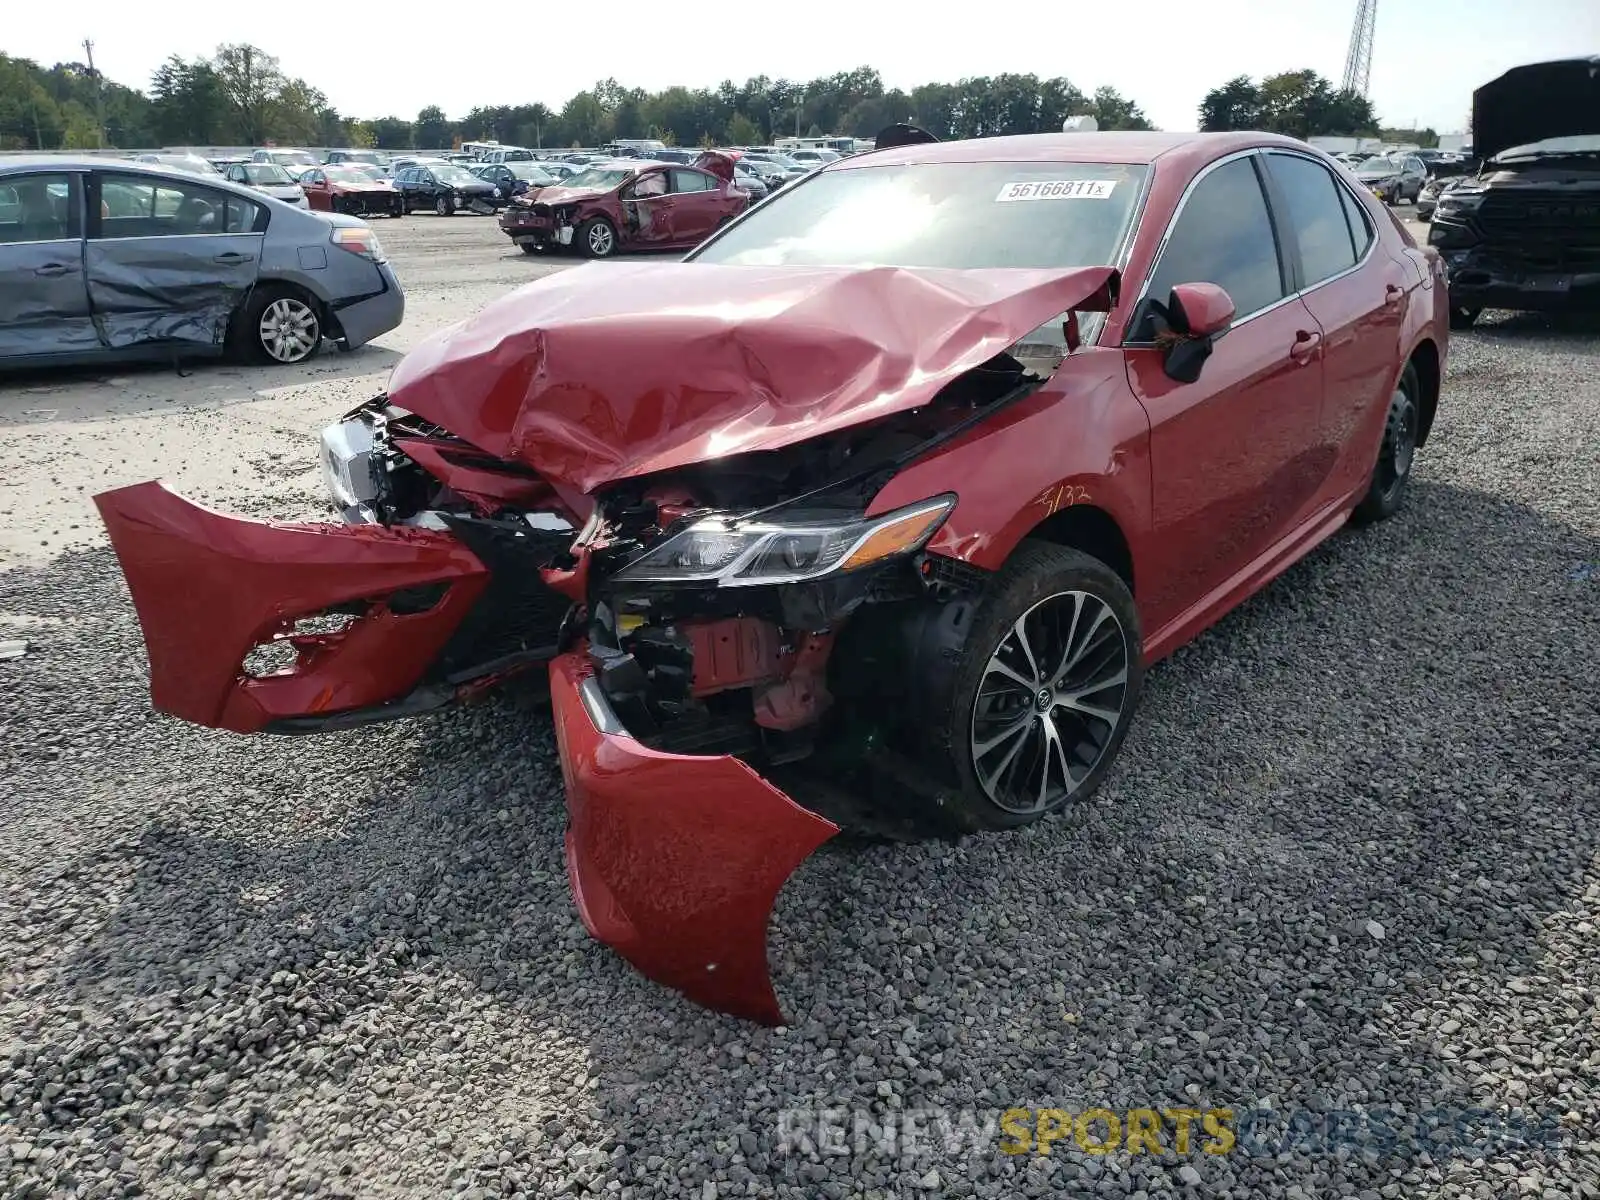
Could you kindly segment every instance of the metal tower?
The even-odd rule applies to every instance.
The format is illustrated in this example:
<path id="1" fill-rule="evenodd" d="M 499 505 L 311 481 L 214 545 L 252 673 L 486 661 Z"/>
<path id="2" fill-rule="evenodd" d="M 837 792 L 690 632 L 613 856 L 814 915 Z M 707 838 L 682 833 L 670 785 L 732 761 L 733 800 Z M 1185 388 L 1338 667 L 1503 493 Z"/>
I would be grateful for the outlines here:
<path id="1" fill-rule="evenodd" d="M 1378 0 L 1358 0 L 1357 11 L 1351 33 L 1343 75 L 1342 86 L 1344 90 L 1354 92 L 1364 97 L 1368 94 Z"/>

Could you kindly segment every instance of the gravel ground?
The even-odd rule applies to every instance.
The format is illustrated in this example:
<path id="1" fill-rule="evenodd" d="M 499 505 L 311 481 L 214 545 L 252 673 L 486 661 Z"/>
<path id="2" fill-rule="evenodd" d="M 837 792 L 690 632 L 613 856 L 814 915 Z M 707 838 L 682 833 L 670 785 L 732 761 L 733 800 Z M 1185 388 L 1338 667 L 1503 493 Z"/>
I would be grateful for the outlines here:
<path id="1" fill-rule="evenodd" d="M 1509 316 L 1456 339 L 1444 401 L 1407 510 L 1383 527 L 1342 535 L 1148 678 L 1145 705 L 1118 767 L 1092 804 L 1022 833 L 911 847 L 832 844 L 801 869 L 778 903 L 771 955 L 792 1026 L 770 1031 L 701 1011 L 640 978 L 580 929 L 562 870 L 560 781 L 546 716 L 521 693 L 437 718 L 303 740 L 242 739 L 151 715 L 136 623 L 110 554 L 94 536 L 80 491 L 106 479 L 190 472 L 218 502 L 296 515 L 318 504 L 306 433 L 369 385 L 425 324 L 459 316 L 543 265 L 509 258 L 482 221 L 382 226 L 413 293 L 412 319 L 382 347 L 288 376 L 140 373 L 117 385 L 82 377 L 0 392 L 0 458 L 24 467 L 0 486 L 13 531 L 0 587 L 0 637 L 27 637 L 30 653 L 0 667 L 0 1194 L 101 1196 L 782 1195 L 1354 1196 L 1600 1198 L 1600 868 L 1600 687 L 1593 672 L 1600 641 L 1600 336 Z M 1065 1140 L 1048 1157 L 999 1154 L 993 1138 L 789 1147 L 790 1110 L 833 1107 L 903 1130 L 907 1112 L 984 1122 L 1009 1107 L 1174 1107 L 1273 1111 L 1264 1131 L 1339 1109 L 1484 1110 L 1554 1123 L 1544 1146 L 1321 1148 L 1277 1135 L 1245 1140 L 1228 1155 L 1087 1155 Z"/>

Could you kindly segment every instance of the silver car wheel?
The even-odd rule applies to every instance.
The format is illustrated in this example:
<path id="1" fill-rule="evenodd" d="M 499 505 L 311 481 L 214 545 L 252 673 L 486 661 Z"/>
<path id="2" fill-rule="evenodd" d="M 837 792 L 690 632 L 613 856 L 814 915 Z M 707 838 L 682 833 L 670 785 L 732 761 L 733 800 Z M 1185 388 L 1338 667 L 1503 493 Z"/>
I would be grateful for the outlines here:
<path id="1" fill-rule="evenodd" d="M 588 239 L 590 248 L 596 256 L 603 257 L 610 253 L 614 242 L 614 235 L 608 223 L 598 222 L 589 231 Z"/>
<path id="2" fill-rule="evenodd" d="M 989 799 L 1007 813 L 1026 815 L 1052 810 L 1077 792 L 1096 768 L 1124 717 L 1130 664 L 1125 633 L 1111 605 L 1091 592 L 1072 590 L 1044 598 L 1023 614 L 1001 640 L 984 669 L 972 711 L 970 749 L 975 776 Z"/>
<path id="3" fill-rule="evenodd" d="M 257 329 L 262 347 L 274 361 L 289 364 L 300 362 L 311 354 L 321 342 L 320 322 L 314 310 L 303 301 L 292 297 L 282 297 L 269 304 L 263 312 Z"/>

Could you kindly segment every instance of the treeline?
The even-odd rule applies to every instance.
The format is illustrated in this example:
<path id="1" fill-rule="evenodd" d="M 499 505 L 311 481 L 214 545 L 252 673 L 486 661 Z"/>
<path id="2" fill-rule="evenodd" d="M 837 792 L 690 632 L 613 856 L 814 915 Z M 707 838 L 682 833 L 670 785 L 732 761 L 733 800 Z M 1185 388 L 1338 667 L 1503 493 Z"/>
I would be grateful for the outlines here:
<path id="1" fill-rule="evenodd" d="M 479 107 L 453 118 L 436 105 L 422 108 L 412 120 L 394 116 L 360 120 L 340 114 L 318 88 L 284 74 L 277 59 L 253 45 L 223 45 L 208 59 L 168 58 L 143 92 L 111 82 L 78 62 L 43 68 L 28 60 L 0 56 L 0 149 L 75 149 L 164 145 L 343 144 L 398 150 L 443 148 L 458 140 L 491 140 L 531 146 L 598 145 L 617 137 L 657 137 L 675 144 L 761 143 L 786 133 L 870 136 L 894 121 L 912 121 L 943 139 L 1058 130 L 1067 117 L 1090 112 L 1105 129 L 1152 129 L 1139 105 L 1108 86 L 1086 93 L 1066 79 L 1010 74 L 923 85 L 910 91 L 886 88 L 877 70 L 865 67 L 806 82 L 756 77 L 739 84 L 729 79 L 714 89 L 675 87 L 652 93 L 608 79 L 576 94 L 557 110 L 543 104 Z M 104 113 L 103 139 L 96 113 Z"/>
<path id="2" fill-rule="evenodd" d="M 867 66 L 802 83 L 762 76 L 707 88 L 672 87 L 652 93 L 607 79 L 576 94 L 556 111 L 543 104 L 479 107 L 453 118 L 436 105 L 422 108 L 412 120 L 394 116 L 363 120 L 340 114 L 316 86 L 285 74 L 276 58 L 249 44 L 222 45 L 211 58 L 170 58 L 157 69 L 146 92 L 122 86 L 75 62 L 49 68 L 0 54 L 0 149 L 76 149 L 170 145 L 351 145 L 393 150 L 445 148 L 460 140 L 488 140 L 539 147 L 594 146 L 616 138 L 656 137 L 679 145 L 764 143 L 786 134 L 871 136 L 890 123 L 906 120 L 946 139 L 1059 130 L 1067 117 L 1091 113 L 1102 129 L 1153 129 L 1137 103 L 1108 86 L 1087 93 L 1065 78 L 1010 74 L 925 84 L 908 91 L 886 88 L 878 71 Z M 1254 79 L 1239 76 L 1205 94 L 1198 120 L 1204 130 L 1259 129 L 1306 137 L 1321 134 L 1377 134 L 1379 125 L 1369 100 L 1338 89 L 1314 71 L 1303 70 Z"/>
<path id="3" fill-rule="evenodd" d="M 1240 130 L 1275 132 L 1303 139 L 1316 135 L 1379 136 L 1378 120 L 1370 100 L 1356 92 L 1339 89 L 1315 71 L 1304 70 L 1268 76 L 1258 84 L 1248 76 L 1237 77 L 1205 94 L 1199 109 L 1199 129 L 1206 131 Z"/>

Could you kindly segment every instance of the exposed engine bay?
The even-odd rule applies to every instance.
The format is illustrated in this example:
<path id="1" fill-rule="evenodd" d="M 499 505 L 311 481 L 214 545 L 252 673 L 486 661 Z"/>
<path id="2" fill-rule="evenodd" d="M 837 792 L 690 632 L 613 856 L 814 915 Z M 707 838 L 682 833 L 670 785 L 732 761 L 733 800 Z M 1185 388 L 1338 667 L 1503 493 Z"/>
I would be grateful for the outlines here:
<path id="1" fill-rule="evenodd" d="M 953 494 L 870 520 L 862 516 L 873 496 L 898 469 L 1038 388 L 1061 361 L 1047 346 L 1018 347 L 955 378 L 927 405 L 779 449 L 749 452 L 656 475 L 623 480 L 589 497 L 561 493 L 531 469 L 484 454 L 430 421 L 397 409 L 381 395 L 324 433 L 323 460 L 329 488 L 347 521 L 448 530 L 490 567 L 489 593 L 473 614 L 479 623 L 498 627 L 491 648 L 530 665 L 585 640 L 600 685 L 629 735 L 669 754 L 737 755 L 842 824 L 889 833 L 899 828 L 865 777 L 839 783 L 859 769 L 895 773 L 898 786 L 930 787 L 897 752 L 894 721 L 911 657 L 927 653 L 945 605 L 980 591 L 986 572 L 921 550 L 954 505 Z"/>

